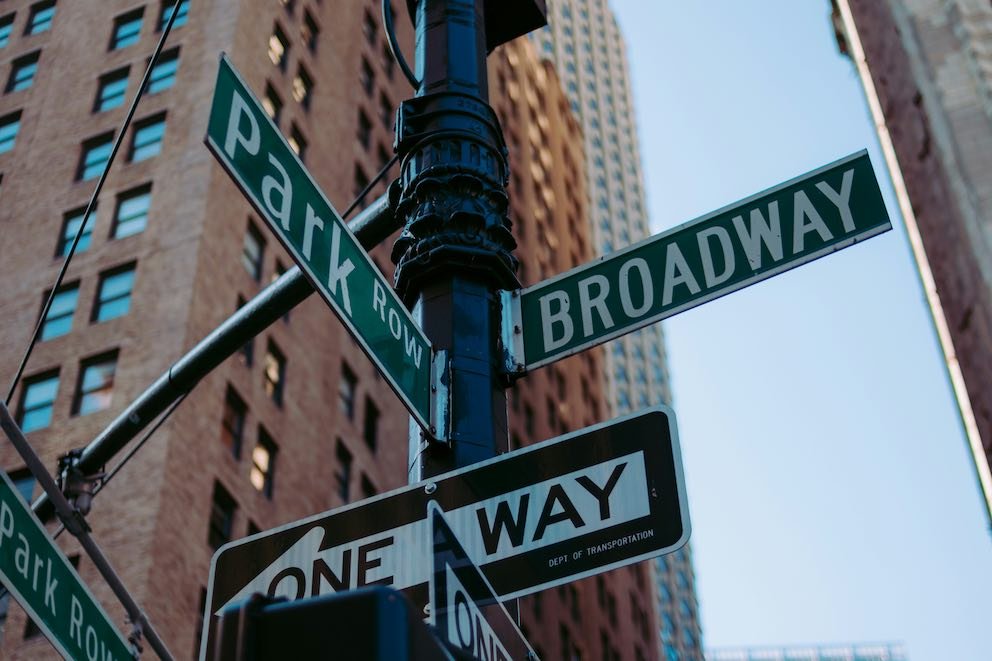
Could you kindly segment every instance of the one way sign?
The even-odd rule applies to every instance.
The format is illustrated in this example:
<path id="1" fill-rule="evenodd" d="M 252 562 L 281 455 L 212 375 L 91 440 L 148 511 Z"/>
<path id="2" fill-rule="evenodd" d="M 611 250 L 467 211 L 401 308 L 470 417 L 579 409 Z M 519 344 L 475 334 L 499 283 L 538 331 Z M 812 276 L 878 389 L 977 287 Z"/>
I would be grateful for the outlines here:
<path id="1" fill-rule="evenodd" d="M 215 554 L 211 567 L 206 617 L 209 630 L 204 645 L 213 637 L 211 624 L 220 610 L 257 592 L 297 599 L 370 585 L 388 585 L 406 592 L 419 607 L 428 604 L 432 568 L 430 523 L 426 516 L 428 501 L 436 501 L 473 562 L 479 566 L 501 599 L 514 598 L 677 550 L 689 540 L 690 528 L 674 414 L 668 407 L 657 407 L 548 441 L 358 503 L 227 544 Z"/>

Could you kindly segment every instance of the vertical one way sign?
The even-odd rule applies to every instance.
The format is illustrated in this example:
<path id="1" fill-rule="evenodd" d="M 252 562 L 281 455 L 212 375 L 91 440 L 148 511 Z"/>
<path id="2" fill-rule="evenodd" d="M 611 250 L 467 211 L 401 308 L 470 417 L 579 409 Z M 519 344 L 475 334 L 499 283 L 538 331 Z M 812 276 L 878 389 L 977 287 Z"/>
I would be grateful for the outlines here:
<path id="1" fill-rule="evenodd" d="M 431 404 L 430 389 L 433 354 L 431 344 L 307 170 L 226 57 L 222 55 L 205 142 L 332 310 L 336 313 L 424 430 L 431 427 Z"/>
<path id="2" fill-rule="evenodd" d="M 63 657 L 67 659 L 99 659 L 103 661 L 133 659 L 130 648 L 59 548 L 52 541 L 22 498 L 7 474 L 0 469 L 0 581 L 6 587 Z"/>

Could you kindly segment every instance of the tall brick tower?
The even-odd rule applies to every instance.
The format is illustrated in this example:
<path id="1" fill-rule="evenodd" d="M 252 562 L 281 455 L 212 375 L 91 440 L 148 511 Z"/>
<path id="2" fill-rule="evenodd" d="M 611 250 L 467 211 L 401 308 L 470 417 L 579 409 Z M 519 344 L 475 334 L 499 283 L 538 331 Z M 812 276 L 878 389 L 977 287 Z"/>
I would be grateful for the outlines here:
<path id="1" fill-rule="evenodd" d="M 226 52 L 336 207 L 342 211 L 392 155 L 394 110 L 412 91 L 388 52 L 376 1 L 137 0 L 7 0 L 0 5 L 0 63 L 5 91 L 0 96 L 0 271 L 6 285 L 0 295 L 0 376 L 13 374 L 93 188 L 169 12 L 180 14 L 55 302 L 11 407 L 29 440 L 51 468 L 67 449 L 85 446 L 128 404 L 192 346 L 293 263 L 202 144 L 220 53 Z M 96 540 L 178 659 L 194 657 L 198 644 L 210 557 L 224 542 L 404 485 L 407 472 L 407 412 L 324 303 L 314 296 L 272 325 L 202 381 L 97 498 L 89 519 Z M 493 101 L 512 133 L 514 218 L 526 283 L 589 259 L 594 252 L 586 229 L 583 172 L 581 134 L 549 65 L 539 63 L 527 44 L 514 44 L 492 58 L 491 68 L 507 82 L 493 88 Z M 651 582 L 639 567 L 523 601 L 524 625 L 548 656 L 609 653 L 609 658 L 655 658 L 653 631 L 648 625 Z M 601 386 L 602 352 L 592 351 L 531 376 L 518 386 L 511 411 L 516 444 L 538 441 L 609 417 Z M 0 658 L 50 658 L 53 650 L 14 603 L 0 601 Z M 124 627 L 124 614 L 86 557 L 66 534 L 59 541 L 115 622 Z M 18 455 L 4 443 L 0 463 L 27 496 L 39 494 Z M 411 53 L 413 37 L 405 3 L 395 2 L 397 37 Z M 392 272 L 389 240 L 371 254 L 386 275 Z"/>

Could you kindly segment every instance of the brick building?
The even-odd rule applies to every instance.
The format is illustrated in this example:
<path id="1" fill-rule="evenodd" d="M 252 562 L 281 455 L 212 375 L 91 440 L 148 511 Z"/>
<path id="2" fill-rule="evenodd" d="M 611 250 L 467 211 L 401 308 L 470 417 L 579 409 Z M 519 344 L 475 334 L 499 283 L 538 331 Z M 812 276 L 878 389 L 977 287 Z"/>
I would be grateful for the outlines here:
<path id="1" fill-rule="evenodd" d="M 85 446 L 130 402 L 201 338 L 292 263 L 202 143 L 220 52 L 225 51 L 340 211 L 391 156 L 393 108 L 412 91 L 386 50 L 376 2 L 179 0 L 179 17 L 85 232 L 11 407 L 47 466 L 69 448 Z M 202 380 L 165 424 L 97 498 L 90 520 L 95 538 L 177 658 L 191 658 L 196 648 L 211 554 L 224 542 L 405 484 L 408 415 L 324 303 L 314 295 Z M 164 23 L 178 0 L 3 0 L 0 11 L 0 214 L 0 268 L 6 284 L 0 298 L 0 374 L 13 374 L 87 202 Z M 537 102 L 501 101 L 494 86 L 494 101 L 512 130 L 516 179 L 511 187 L 525 281 L 535 281 L 593 255 L 581 230 L 585 196 L 567 194 L 581 185 L 581 143 L 558 92 L 547 87 Z M 550 658 L 578 653 L 589 657 L 605 639 L 614 659 L 654 655 L 647 615 L 651 585 L 642 569 L 626 570 L 524 601 L 524 624 Z M 518 445 L 599 421 L 606 415 L 597 380 L 602 354 L 591 352 L 533 375 L 518 388 L 511 416 Z M 1 658 L 48 658 L 53 650 L 8 600 L 2 606 Z M 123 612 L 84 555 L 78 570 L 116 622 L 124 623 Z M 0 464 L 30 493 L 33 485 L 15 451 L 0 446 Z M 403 2 L 396 4 L 399 41 L 412 44 L 412 32 Z M 519 46 L 509 46 L 492 66 L 510 82 L 517 74 L 507 66 Z M 549 67 L 534 62 L 527 75 L 557 86 Z M 388 275 L 391 240 L 372 253 Z M 81 554 L 66 535 L 58 542 L 72 558 Z M 541 87 L 517 82 L 519 94 L 537 94 Z"/>
<path id="2" fill-rule="evenodd" d="M 840 47 L 850 55 L 859 73 L 878 132 L 947 365 L 989 517 L 992 523 L 992 260 L 992 53 L 992 4 L 978 0 L 918 1 L 894 0 L 834 0 L 834 16 Z"/>
<path id="3" fill-rule="evenodd" d="M 521 265 L 519 276 L 525 287 L 592 260 L 595 255 L 588 216 L 582 129 L 570 107 L 553 64 L 538 57 L 532 42 L 524 38 L 505 45 L 490 58 L 491 101 L 503 125 L 511 161 L 511 217 Z M 658 655 L 654 588 L 649 563 L 641 563 L 521 599 L 522 627 L 540 656 L 546 659 L 655 659 Z M 511 447 L 543 440 L 606 420 L 610 414 L 603 376 L 605 353 L 597 347 L 537 371 L 517 383 L 510 397 Z"/>

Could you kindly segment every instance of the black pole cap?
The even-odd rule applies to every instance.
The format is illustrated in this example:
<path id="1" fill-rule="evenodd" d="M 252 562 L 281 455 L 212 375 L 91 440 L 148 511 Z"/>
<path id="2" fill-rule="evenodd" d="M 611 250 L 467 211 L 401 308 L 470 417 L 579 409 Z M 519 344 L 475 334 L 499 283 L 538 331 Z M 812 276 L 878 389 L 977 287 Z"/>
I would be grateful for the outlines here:
<path id="1" fill-rule="evenodd" d="M 546 0 L 485 0 L 486 43 L 488 52 L 492 52 L 497 47 L 516 38 L 543 27 L 547 24 L 547 9 Z M 419 0 L 406 0 L 411 20 L 415 21 L 416 10 Z"/>

